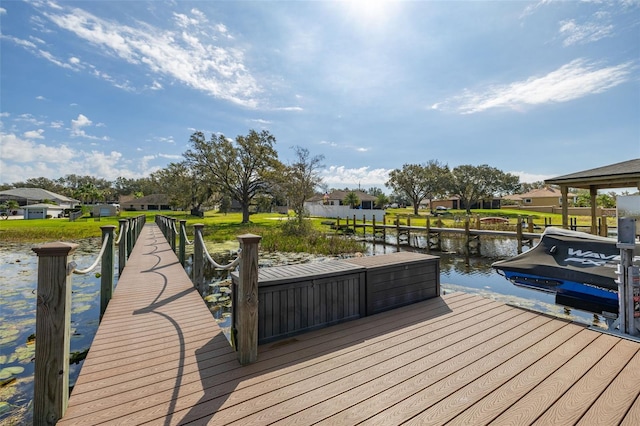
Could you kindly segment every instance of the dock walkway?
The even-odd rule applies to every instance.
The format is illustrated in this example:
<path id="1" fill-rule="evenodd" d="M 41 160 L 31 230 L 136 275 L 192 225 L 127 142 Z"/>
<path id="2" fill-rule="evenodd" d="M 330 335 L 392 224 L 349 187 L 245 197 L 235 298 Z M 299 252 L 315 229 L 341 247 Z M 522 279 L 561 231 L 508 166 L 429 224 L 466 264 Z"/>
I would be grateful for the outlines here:
<path id="1" fill-rule="evenodd" d="M 338 425 L 454 424 L 461 425 L 502 424 L 533 424 L 640 425 L 640 343 L 601 333 L 584 326 L 468 294 L 455 293 L 260 346 L 258 362 L 242 367 L 155 224 L 146 224 L 103 319 L 70 400 L 69 408 L 59 425 L 115 424 L 209 424 L 216 425 L 315 424 Z"/>

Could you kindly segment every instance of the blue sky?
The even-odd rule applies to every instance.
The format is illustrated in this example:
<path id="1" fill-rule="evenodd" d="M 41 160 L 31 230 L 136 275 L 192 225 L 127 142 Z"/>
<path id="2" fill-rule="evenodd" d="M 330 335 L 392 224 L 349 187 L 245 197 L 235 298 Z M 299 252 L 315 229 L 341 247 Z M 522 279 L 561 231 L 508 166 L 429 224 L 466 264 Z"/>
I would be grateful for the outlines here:
<path id="1" fill-rule="evenodd" d="M 230 138 L 263 128 L 275 135 L 281 161 L 292 162 L 294 145 L 307 148 L 312 155 L 324 155 L 323 178 L 328 187 L 384 186 L 389 171 L 405 164 L 437 160 L 449 166 L 486 164 L 520 176 L 525 183 L 640 157 L 640 0 L 614 1 L 342 1 L 1 1 L 0 182 L 10 183 L 41 176 L 55 178 L 69 174 L 92 175 L 106 179 L 143 177 L 171 162 L 181 161 L 192 132 L 221 133 Z"/>

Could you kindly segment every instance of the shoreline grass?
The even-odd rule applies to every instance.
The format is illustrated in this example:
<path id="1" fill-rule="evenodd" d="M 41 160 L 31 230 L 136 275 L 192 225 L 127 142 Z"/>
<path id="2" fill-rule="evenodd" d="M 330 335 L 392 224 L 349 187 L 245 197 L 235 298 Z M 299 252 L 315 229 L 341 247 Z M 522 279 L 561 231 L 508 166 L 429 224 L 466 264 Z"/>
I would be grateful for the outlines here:
<path id="1" fill-rule="evenodd" d="M 193 225 L 199 223 L 204 224 L 203 235 L 206 242 L 219 243 L 234 240 L 241 234 L 252 233 L 263 236 L 263 247 L 268 250 L 277 251 L 303 251 L 303 247 L 323 246 L 332 253 L 339 245 L 338 240 L 344 239 L 331 237 L 330 229 L 321 222 L 327 218 L 309 218 L 308 222 L 314 233 L 303 236 L 284 236 L 282 232 L 283 224 L 287 223 L 291 217 L 276 213 L 261 213 L 251 215 L 249 224 L 241 224 L 241 213 L 227 213 L 207 212 L 203 219 L 181 211 L 150 211 L 145 212 L 123 212 L 119 217 L 85 218 L 72 222 L 65 218 L 38 219 L 32 220 L 0 220 L 0 245 L 4 243 L 43 243 L 57 241 L 75 241 L 90 238 L 99 238 L 102 234 L 100 226 L 115 225 L 117 233 L 120 219 L 142 215 L 146 215 L 148 222 L 153 222 L 156 213 L 186 221 L 188 231 L 191 235 Z M 515 224 L 519 218 L 532 217 L 535 225 L 544 226 L 545 218 L 559 227 L 562 220 L 560 214 L 550 214 L 517 210 L 502 209 L 500 210 L 473 210 L 472 215 L 507 217 Z M 401 224 L 406 224 L 406 218 L 411 218 L 411 224 L 415 226 L 425 226 L 427 217 L 431 219 L 432 225 L 437 218 L 425 213 L 414 216 L 411 209 L 391 209 L 387 211 L 387 224 L 399 214 Z M 448 215 L 440 218 L 445 227 L 459 226 L 460 219 L 466 217 L 465 210 L 451 210 Z M 579 226 L 590 226 L 590 217 L 581 216 L 576 218 Z M 610 218 L 609 226 L 615 226 L 615 218 Z M 346 223 L 346 218 L 342 218 L 340 223 Z M 376 223 L 381 223 L 383 218 L 379 218 Z"/>

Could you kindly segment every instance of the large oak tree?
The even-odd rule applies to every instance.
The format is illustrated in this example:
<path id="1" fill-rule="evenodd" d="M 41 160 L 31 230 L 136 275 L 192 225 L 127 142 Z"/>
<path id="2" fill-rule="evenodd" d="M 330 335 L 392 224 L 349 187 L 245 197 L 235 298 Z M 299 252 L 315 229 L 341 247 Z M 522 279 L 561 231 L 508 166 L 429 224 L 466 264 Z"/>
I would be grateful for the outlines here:
<path id="1" fill-rule="evenodd" d="M 471 206 L 482 200 L 489 199 L 495 196 L 500 196 L 514 193 L 520 189 L 520 185 L 518 176 L 503 172 L 498 169 L 489 166 L 485 164 L 480 166 L 466 165 L 462 165 L 454 168 L 451 173 L 452 177 L 449 190 L 451 195 L 457 195 L 460 199 L 461 207 L 466 208 L 467 213 L 470 214 Z"/>
<path id="2" fill-rule="evenodd" d="M 414 215 L 418 215 L 419 204 L 425 199 L 431 200 L 436 196 L 445 194 L 447 189 L 450 175 L 448 166 L 442 164 L 435 160 L 431 160 L 425 164 L 405 164 L 402 169 L 396 169 L 391 171 L 386 186 L 389 187 L 397 194 L 406 196 L 412 203 L 414 211 Z"/>
<path id="3" fill-rule="evenodd" d="M 242 223 L 249 223 L 249 208 L 252 201 L 257 195 L 268 191 L 274 172 L 281 167 L 274 145 L 276 141 L 275 137 L 267 131 L 257 132 L 251 129 L 247 136 L 238 135 L 234 141 L 229 139 L 223 135 L 212 135 L 208 142 L 202 132 L 194 132 L 190 138 L 190 149 L 184 153 L 187 162 L 204 178 L 210 179 L 213 187 L 219 188 L 221 193 L 228 194 L 240 204 L 242 213 Z"/>

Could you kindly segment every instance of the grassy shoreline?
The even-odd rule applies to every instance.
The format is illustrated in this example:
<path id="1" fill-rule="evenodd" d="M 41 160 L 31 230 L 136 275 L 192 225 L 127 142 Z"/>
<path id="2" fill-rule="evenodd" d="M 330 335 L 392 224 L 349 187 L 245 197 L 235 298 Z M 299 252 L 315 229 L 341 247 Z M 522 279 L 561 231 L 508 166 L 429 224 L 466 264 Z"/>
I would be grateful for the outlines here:
<path id="1" fill-rule="evenodd" d="M 161 214 L 186 221 L 188 232 L 192 234 L 192 226 L 197 223 L 204 224 L 203 236 L 206 241 L 216 243 L 236 240 L 237 236 L 246 233 L 252 233 L 268 237 L 279 238 L 283 223 L 292 217 L 276 213 L 261 213 L 251 215 L 251 224 L 241 224 L 241 213 L 226 214 L 209 212 L 202 218 L 191 216 L 186 212 L 176 211 L 152 212 L 123 212 L 120 217 L 86 218 L 71 222 L 67 219 L 0 220 L 0 244 L 9 243 L 43 243 L 57 241 L 73 241 L 90 238 L 99 238 L 101 234 L 100 226 L 113 225 L 118 230 L 120 219 L 145 214 L 148 222 L 153 222 L 156 214 Z M 546 214 L 516 210 L 500 209 L 502 210 L 473 210 L 472 215 L 507 217 L 513 225 L 520 218 L 531 216 L 535 224 L 542 227 L 547 219 L 559 227 L 562 220 L 560 214 Z M 406 224 L 406 218 L 411 218 L 411 224 L 415 226 L 425 226 L 427 216 L 433 223 L 437 218 L 429 216 L 427 212 L 422 212 L 417 216 L 413 215 L 411 209 L 389 209 L 386 218 L 394 218 L 399 215 L 401 224 Z M 465 211 L 456 210 L 441 218 L 443 226 L 454 227 L 459 225 L 460 219 L 466 217 Z M 310 218 L 309 222 L 313 230 L 323 234 L 330 231 L 327 226 L 322 224 L 323 218 Z M 590 226 L 590 217 L 577 217 L 578 226 Z M 291 239 L 286 245 L 298 246 Z M 615 226 L 615 218 L 611 218 L 610 226 Z M 381 218 L 376 222 L 381 223 Z"/>

